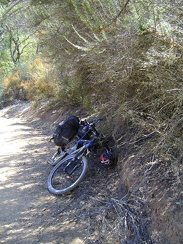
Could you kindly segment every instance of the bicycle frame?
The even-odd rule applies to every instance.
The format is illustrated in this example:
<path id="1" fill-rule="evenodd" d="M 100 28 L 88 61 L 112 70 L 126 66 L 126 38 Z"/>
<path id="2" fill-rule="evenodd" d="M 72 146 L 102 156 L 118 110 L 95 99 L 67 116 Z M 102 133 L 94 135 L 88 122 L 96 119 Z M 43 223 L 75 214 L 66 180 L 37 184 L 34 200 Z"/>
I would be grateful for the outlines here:
<path id="1" fill-rule="evenodd" d="M 75 155 L 75 156 L 81 158 L 84 153 L 86 150 L 86 156 L 90 153 L 89 149 L 95 142 L 97 138 L 97 137 L 94 138 L 90 140 L 87 140 L 79 139 L 76 144 L 76 145 L 80 145 L 78 144 L 83 143 L 84 145 L 73 151 L 65 156 L 64 158 L 70 159 L 74 157 L 72 156 Z"/>
<path id="2" fill-rule="evenodd" d="M 101 146 L 101 145 L 105 146 L 106 150 L 110 150 L 108 146 L 104 136 L 97 131 L 94 123 L 87 122 L 89 126 L 88 127 L 88 131 L 79 139 L 77 139 L 70 142 L 75 146 L 69 148 L 66 152 L 56 159 L 54 168 L 51 171 L 48 177 L 48 190 L 52 193 L 58 195 L 66 193 L 74 189 L 82 180 L 85 176 L 88 169 L 88 159 L 87 157 L 92 151 L 93 146 Z M 88 135 L 90 139 L 84 139 L 87 134 L 91 132 L 93 133 Z M 65 174 L 66 177 L 62 176 Z"/>
<path id="3" fill-rule="evenodd" d="M 99 133 L 95 127 L 96 123 L 97 123 L 102 120 L 100 119 L 97 120 L 92 122 L 85 121 L 86 125 L 88 128 L 88 129 L 84 135 L 79 139 L 69 141 L 67 145 L 69 145 L 69 143 L 76 143 L 71 148 L 65 151 L 62 150 L 62 148 L 59 148 L 58 150 L 51 159 L 49 163 L 52 165 L 54 165 L 66 158 L 68 158 L 68 159 L 74 155 L 75 155 L 79 156 L 80 154 L 83 155 L 85 150 L 87 150 L 86 154 L 84 155 L 87 156 L 90 152 L 90 147 L 94 145 L 97 139 L 99 141 L 104 145 L 107 150 L 109 150 L 109 148 L 106 143 L 105 144 L 102 140 L 103 135 Z M 90 133 L 92 133 L 92 139 L 83 139 Z M 58 154 L 58 157 L 55 161 L 55 159 Z"/>

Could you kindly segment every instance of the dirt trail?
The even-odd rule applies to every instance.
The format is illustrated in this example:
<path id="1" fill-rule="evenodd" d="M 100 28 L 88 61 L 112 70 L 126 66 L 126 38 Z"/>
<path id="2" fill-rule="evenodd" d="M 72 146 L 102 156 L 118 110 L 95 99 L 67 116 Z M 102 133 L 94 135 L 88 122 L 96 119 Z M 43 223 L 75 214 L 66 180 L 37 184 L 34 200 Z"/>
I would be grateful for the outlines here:
<path id="1" fill-rule="evenodd" d="M 111 225 L 115 212 L 109 203 L 111 198 L 117 199 L 122 197 L 123 193 L 119 187 L 119 180 L 117 172 L 115 168 L 108 169 L 101 167 L 97 159 L 87 177 L 78 188 L 74 190 L 71 194 L 63 196 L 55 196 L 48 193 L 46 185 L 47 176 L 52 167 L 46 163 L 51 149 L 55 148 L 48 140 L 50 135 L 48 130 L 44 135 L 41 129 L 34 129 L 35 121 L 29 122 L 20 117 L 20 109 L 27 109 L 27 106 L 15 105 L 6 109 L 0 111 L 0 199 L 0 243 L 13 244 L 27 243 L 31 244 L 36 243 L 64 243 L 68 244 L 97 243 L 123 243 L 122 237 L 117 230 L 116 233 Z M 111 213 L 111 218 L 107 217 Z M 41 123 L 38 120 L 37 124 Z"/>

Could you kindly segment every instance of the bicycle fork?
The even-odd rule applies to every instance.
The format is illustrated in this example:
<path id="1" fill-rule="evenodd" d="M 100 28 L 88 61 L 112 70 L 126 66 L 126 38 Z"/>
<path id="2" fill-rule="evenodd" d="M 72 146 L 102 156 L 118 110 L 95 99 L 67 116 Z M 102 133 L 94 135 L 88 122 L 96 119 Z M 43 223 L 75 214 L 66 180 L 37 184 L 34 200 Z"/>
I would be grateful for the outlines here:
<path id="1" fill-rule="evenodd" d="M 67 163 L 67 164 L 64 168 L 64 172 L 68 174 L 70 177 L 74 171 L 78 168 L 80 167 L 81 163 L 80 161 L 79 163 L 75 161 L 79 159 L 77 158 L 75 158 L 73 159 Z M 75 165 L 73 164 L 76 163 Z"/>

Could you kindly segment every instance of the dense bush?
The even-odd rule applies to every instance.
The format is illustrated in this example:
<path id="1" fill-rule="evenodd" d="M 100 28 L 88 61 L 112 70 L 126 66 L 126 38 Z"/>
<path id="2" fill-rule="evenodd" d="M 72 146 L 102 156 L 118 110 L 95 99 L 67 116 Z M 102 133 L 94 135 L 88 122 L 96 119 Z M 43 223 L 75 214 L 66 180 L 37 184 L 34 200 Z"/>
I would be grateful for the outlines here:
<path id="1" fill-rule="evenodd" d="M 133 141 L 137 140 L 141 135 L 154 133 L 158 136 L 151 146 L 151 152 L 158 153 L 174 159 L 178 158 L 182 149 L 181 143 L 182 80 L 182 39 L 181 12 L 180 1 L 173 2 L 168 0 L 163 2 L 129 1 L 92 1 L 88 0 L 82 1 L 61 1 L 56 0 L 47 2 L 37 1 L 24 1 L 21 6 L 16 2 L 13 6 L 9 4 L 5 15 L 3 30 L 7 37 L 14 41 L 15 53 L 21 50 L 27 50 L 23 59 L 31 50 L 27 48 L 29 37 L 25 35 L 27 30 L 31 36 L 31 42 L 33 38 L 37 44 L 35 52 L 37 56 L 31 64 L 27 65 L 23 70 L 18 63 L 11 73 L 5 75 L 4 82 L 6 93 L 9 97 L 35 100 L 47 97 L 61 103 L 74 104 L 81 104 L 94 111 L 106 114 L 115 138 L 119 143 L 127 138 Z M 129 134 L 127 133 L 125 139 L 121 130 L 125 123 L 129 129 Z M 20 28 L 24 34 L 19 41 L 17 37 L 19 33 L 16 28 Z M 15 14 L 15 24 L 7 17 Z"/>

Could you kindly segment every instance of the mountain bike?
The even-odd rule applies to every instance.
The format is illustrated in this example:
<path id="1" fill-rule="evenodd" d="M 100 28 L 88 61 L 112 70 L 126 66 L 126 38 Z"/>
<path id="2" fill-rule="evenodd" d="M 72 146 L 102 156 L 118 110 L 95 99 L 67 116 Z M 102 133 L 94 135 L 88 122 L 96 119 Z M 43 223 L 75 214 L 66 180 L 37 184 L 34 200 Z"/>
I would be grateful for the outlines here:
<path id="1" fill-rule="evenodd" d="M 58 195 L 66 193 L 72 191 L 82 181 L 85 176 L 88 169 L 88 156 L 92 151 L 98 147 L 104 146 L 106 152 L 111 156 L 111 161 L 112 159 L 115 163 L 117 159 L 117 155 L 114 148 L 110 148 L 107 143 L 104 136 L 96 130 L 95 126 L 101 119 L 91 122 L 87 122 L 87 131 L 82 137 L 72 141 L 73 146 L 68 149 L 69 150 L 64 151 L 60 149 L 60 156 L 56 157 L 55 154 L 52 158 L 55 165 L 51 171 L 48 177 L 47 184 L 49 192 Z M 115 155 L 114 156 L 114 151 L 115 151 Z"/>

